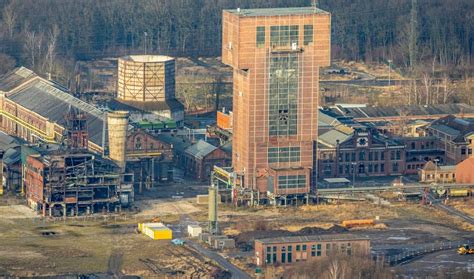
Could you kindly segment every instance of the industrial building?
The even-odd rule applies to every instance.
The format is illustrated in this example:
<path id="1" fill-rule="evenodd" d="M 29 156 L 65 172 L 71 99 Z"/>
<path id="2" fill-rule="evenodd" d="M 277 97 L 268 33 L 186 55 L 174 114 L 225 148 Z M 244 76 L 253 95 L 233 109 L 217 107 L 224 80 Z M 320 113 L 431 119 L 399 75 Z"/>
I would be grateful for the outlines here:
<path id="1" fill-rule="evenodd" d="M 465 184 L 472 183 L 470 184 L 474 183 L 474 155 L 473 155 L 456 165 L 456 170 L 455 175 L 456 183 Z"/>
<path id="2" fill-rule="evenodd" d="M 222 62 L 233 68 L 233 113 L 232 170 L 228 177 L 234 177 L 233 187 L 236 198 L 243 202 L 252 204 L 257 202 L 286 203 L 289 199 L 306 197 L 314 181 L 315 169 L 315 144 L 317 137 L 317 131 L 319 79 L 319 67 L 330 66 L 330 41 L 331 17 L 329 13 L 313 7 L 299 8 L 247 9 L 223 10 Z"/>
<path id="3" fill-rule="evenodd" d="M 439 166 L 436 162 L 430 161 L 425 164 L 425 166 L 421 169 L 420 169 L 418 173 L 420 182 L 429 183 L 454 183 L 456 179 L 455 177 L 456 173 L 456 165 Z"/>
<path id="4" fill-rule="evenodd" d="M 131 108 L 131 111 L 122 112 L 117 109 L 108 113 L 74 97 L 62 86 L 39 76 L 25 67 L 20 67 L 0 77 L 0 129 L 10 135 L 16 136 L 30 143 L 39 144 L 54 144 L 65 145 L 68 137 L 77 145 L 82 146 L 94 153 L 109 157 L 121 167 L 121 172 L 134 173 L 135 187 L 138 191 L 145 187 L 153 187 L 160 183 L 172 180 L 172 154 L 170 146 L 156 139 L 156 134 L 165 131 L 176 129 L 176 123 L 163 117 Z M 71 108 L 76 112 L 76 127 L 72 138 L 67 126 L 71 120 L 67 118 Z M 140 144 L 141 139 L 145 140 Z"/>
<path id="5" fill-rule="evenodd" d="M 167 56 L 153 55 L 131 55 L 119 58 L 118 63 L 118 76 L 117 97 L 115 106 L 122 104 L 140 110 L 148 112 L 164 117 L 172 119 L 180 126 L 184 123 L 184 107 L 175 97 L 175 59 Z"/>
<path id="6" fill-rule="evenodd" d="M 453 115 L 448 115 L 432 122 L 425 128 L 426 135 L 431 136 L 436 138 L 436 148 L 444 151 L 444 156 L 443 161 L 447 164 L 452 164 L 454 165 L 474 155 L 474 118 L 460 118 Z"/>
<path id="7" fill-rule="evenodd" d="M 351 256 L 364 257 L 370 256 L 370 239 L 365 236 L 359 236 L 351 234 L 335 234 L 333 235 L 321 235 L 299 236 L 281 237 L 265 239 L 259 239 L 255 240 L 255 257 L 257 266 L 274 265 L 289 265 L 303 261 L 316 260 L 328 257 L 335 254 L 339 253 Z"/>
<path id="8" fill-rule="evenodd" d="M 95 212 L 118 212 L 123 207 L 128 207 L 134 198 L 133 183 L 133 175 L 124 174 L 123 166 L 115 164 L 110 160 L 102 157 L 87 150 L 88 144 L 87 119 L 83 113 L 70 105 L 66 118 L 66 138 L 62 145 L 50 144 L 43 144 L 26 146 L 22 146 L 22 163 L 24 171 L 24 184 L 27 201 L 30 207 L 44 216 L 76 216 L 82 214 L 91 214 Z M 112 147 L 113 154 L 122 154 L 113 148 L 120 149 L 120 139 Z M 115 127 L 117 132 L 120 133 L 120 127 Z M 115 160 L 120 164 L 120 160 Z"/>
<path id="9" fill-rule="evenodd" d="M 66 116 L 71 106 L 84 114 L 87 119 L 88 149 L 94 152 L 100 153 L 104 153 L 105 137 L 105 113 L 95 107 L 76 98 L 67 92 L 67 89 L 53 82 L 40 77 L 27 68 L 20 67 L 5 75 L 0 78 L 0 114 L 1 118 L 0 129 L 8 134 L 19 137 L 29 142 L 60 143 L 64 141 L 66 134 Z"/>
<path id="10" fill-rule="evenodd" d="M 333 178 L 344 177 L 352 179 L 356 177 L 379 176 L 400 175 L 405 172 L 405 145 L 389 138 L 381 134 L 375 129 L 348 119 L 343 120 L 334 118 L 324 113 L 320 113 L 320 131 L 318 139 L 317 157 L 319 178 Z"/>
<path id="11" fill-rule="evenodd" d="M 132 179 L 120 174 L 118 166 L 109 161 L 90 153 L 78 150 L 72 150 L 31 148 L 28 153 L 33 153 L 26 158 L 24 181 L 27 201 L 30 207 L 44 216 L 75 216 L 84 214 L 118 212 L 123 207 L 127 207 L 133 200 L 133 190 Z"/>

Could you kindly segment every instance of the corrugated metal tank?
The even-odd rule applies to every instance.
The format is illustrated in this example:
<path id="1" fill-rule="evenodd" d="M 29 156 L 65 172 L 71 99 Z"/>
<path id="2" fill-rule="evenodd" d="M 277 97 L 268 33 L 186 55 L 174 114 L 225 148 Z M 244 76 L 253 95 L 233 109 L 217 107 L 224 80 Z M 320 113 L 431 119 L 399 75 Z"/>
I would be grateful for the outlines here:
<path id="1" fill-rule="evenodd" d="M 158 55 L 132 55 L 119 58 L 118 63 L 118 88 L 117 86 L 118 99 L 126 101 L 145 102 L 155 102 L 175 98 L 175 59 L 171 57 Z"/>
<path id="2" fill-rule="evenodd" d="M 128 126 L 129 118 L 129 112 L 125 111 L 117 111 L 113 112 L 109 112 L 107 115 L 108 127 L 109 149 L 109 157 L 114 161 L 124 170 L 126 161 L 125 157 L 126 145 L 126 138 Z"/>

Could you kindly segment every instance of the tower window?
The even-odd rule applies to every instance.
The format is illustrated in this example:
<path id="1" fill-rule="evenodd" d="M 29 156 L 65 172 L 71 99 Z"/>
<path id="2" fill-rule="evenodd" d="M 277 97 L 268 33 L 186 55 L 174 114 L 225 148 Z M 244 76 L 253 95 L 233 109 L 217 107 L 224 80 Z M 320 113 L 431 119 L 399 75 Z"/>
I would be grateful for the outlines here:
<path id="1" fill-rule="evenodd" d="M 304 25 L 304 45 L 308 45 L 312 43 L 313 43 L 313 25 Z"/>
<path id="2" fill-rule="evenodd" d="M 265 46 L 265 27 L 263 26 L 258 26 L 256 29 L 256 44 L 257 48 L 261 48 Z"/>

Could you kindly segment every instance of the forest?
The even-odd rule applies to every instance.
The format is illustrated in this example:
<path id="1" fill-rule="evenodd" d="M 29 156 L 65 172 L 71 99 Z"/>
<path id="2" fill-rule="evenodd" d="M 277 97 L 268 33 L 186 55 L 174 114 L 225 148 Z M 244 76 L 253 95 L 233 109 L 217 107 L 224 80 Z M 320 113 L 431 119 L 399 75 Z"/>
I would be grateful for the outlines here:
<path id="1" fill-rule="evenodd" d="M 221 15 L 223 9 L 235 8 L 309 6 L 313 0 L 93 0 L 0 0 L 0 73 L 16 65 L 24 65 L 40 72 L 60 75 L 73 66 L 75 61 L 106 57 L 114 57 L 131 53 L 142 53 L 146 47 L 149 53 L 154 53 L 192 57 L 220 55 L 221 30 Z M 332 13 L 332 39 L 333 59 L 386 63 L 390 59 L 399 68 L 412 68 L 421 64 L 431 65 L 435 63 L 453 71 L 470 71 L 473 50 L 474 16 L 474 0 L 318 0 L 317 6 Z"/>

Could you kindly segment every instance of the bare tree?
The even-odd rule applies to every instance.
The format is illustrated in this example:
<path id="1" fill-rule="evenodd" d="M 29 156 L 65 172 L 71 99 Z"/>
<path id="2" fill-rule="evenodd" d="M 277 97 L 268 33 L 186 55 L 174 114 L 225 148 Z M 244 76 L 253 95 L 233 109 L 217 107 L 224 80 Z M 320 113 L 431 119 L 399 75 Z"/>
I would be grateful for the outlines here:
<path id="1" fill-rule="evenodd" d="M 422 76 L 421 80 L 422 84 L 423 92 L 425 96 L 425 105 L 428 105 L 432 102 L 431 98 L 432 100 L 431 92 L 433 80 L 430 74 L 426 72 L 422 74 Z"/>
<path id="2" fill-rule="evenodd" d="M 45 67 L 48 72 L 48 75 L 52 75 L 56 56 L 57 42 L 58 37 L 60 32 L 59 27 L 55 24 L 50 31 L 48 37 L 49 41 L 47 47 L 45 61 L 46 67 Z"/>
<path id="3" fill-rule="evenodd" d="M 336 279 L 343 278 L 342 273 L 342 268 L 338 260 L 336 258 L 329 263 L 328 272 L 328 274 L 330 279 Z"/>
<path id="4" fill-rule="evenodd" d="M 2 14 L 3 20 L 4 23 L 7 28 L 9 36 L 9 38 L 12 38 L 13 36 L 14 30 L 16 26 L 17 15 L 14 10 L 13 6 L 13 2 L 10 2 L 4 9 Z"/>
<path id="5" fill-rule="evenodd" d="M 451 87 L 452 83 L 448 75 L 449 74 L 445 74 L 442 80 L 443 91 L 443 96 L 442 100 L 443 104 L 446 104 L 448 100 L 454 93 L 454 89 Z"/>

